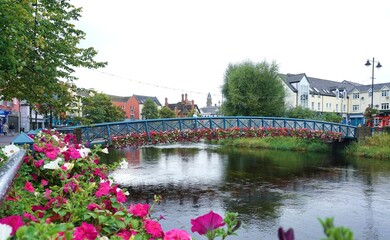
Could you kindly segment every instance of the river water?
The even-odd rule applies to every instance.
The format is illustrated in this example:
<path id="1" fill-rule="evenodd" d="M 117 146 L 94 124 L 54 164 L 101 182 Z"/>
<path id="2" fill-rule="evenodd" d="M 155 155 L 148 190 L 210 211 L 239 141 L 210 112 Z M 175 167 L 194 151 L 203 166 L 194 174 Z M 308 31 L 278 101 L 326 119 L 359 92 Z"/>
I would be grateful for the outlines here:
<path id="1" fill-rule="evenodd" d="M 347 159 L 337 153 L 327 154 L 309 153 L 255 149 L 229 148 L 201 143 L 194 144 L 179 144 L 137 148 L 127 148 L 120 150 L 112 150 L 106 158 L 112 160 L 125 158 L 129 164 L 125 169 L 118 168 L 110 174 L 121 187 L 129 189 L 129 203 L 152 203 L 154 195 L 162 195 L 163 202 L 156 206 L 151 214 L 155 217 L 164 216 L 166 220 L 160 220 L 165 231 L 175 228 L 184 229 L 197 239 L 205 239 L 191 232 L 191 219 L 207 213 L 211 210 L 222 215 L 227 211 L 238 212 L 243 224 L 237 232 L 238 236 L 229 239 L 277 239 L 277 230 L 281 225 L 284 229 L 293 228 L 296 239 L 320 239 L 325 237 L 318 218 L 334 217 L 336 226 L 345 226 L 353 230 L 356 239 L 390 239 L 390 162 L 382 160 L 354 159 Z"/>

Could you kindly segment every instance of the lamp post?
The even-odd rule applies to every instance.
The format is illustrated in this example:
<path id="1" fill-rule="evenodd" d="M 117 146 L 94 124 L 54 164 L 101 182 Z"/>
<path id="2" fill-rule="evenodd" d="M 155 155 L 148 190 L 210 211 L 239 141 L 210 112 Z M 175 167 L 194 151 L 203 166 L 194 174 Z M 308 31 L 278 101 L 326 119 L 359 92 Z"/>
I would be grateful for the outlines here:
<path id="1" fill-rule="evenodd" d="M 372 65 L 372 74 L 371 94 L 371 114 L 372 116 L 372 111 L 374 108 L 373 102 L 374 92 L 374 78 L 375 80 L 374 73 L 374 69 L 375 62 L 377 62 L 376 68 L 381 68 L 382 66 L 379 61 L 376 61 L 375 60 L 374 56 L 372 59 L 372 64 L 371 63 L 369 59 L 367 59 L 367 63 L 366 61 L 365 66 L 370 66 Z M 371 119 L 371 125 L 373 128 L 373 122 Z"/>

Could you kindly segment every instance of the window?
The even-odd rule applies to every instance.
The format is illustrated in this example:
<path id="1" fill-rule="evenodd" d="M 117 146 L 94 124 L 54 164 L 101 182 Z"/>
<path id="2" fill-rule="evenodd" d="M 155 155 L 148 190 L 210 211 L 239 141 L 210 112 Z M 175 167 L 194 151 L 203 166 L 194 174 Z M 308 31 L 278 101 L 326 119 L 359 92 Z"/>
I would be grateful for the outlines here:
<path id="1" fill-rule="evenodd" d="M 382 103 L 381 106 L 381 110 L 388 110 L 389 108 L 389 103 Z"/>
<path id="2" fill-rule="evenodd" d="M 371 88 L 368 92 L 368 96 L 371 97 L 372 96 L 372 92 Z"/>
<path id="3" fill-rule="evenodd" d="M 389 90 L 382 90 L 382 96 L 386 97 L 389 96 L 390 96 L 389 94 Z"/>
<path id="4" fill-rule="evenodd" d="M 336 112 L 340 111 L 338 109 L 338 104 L 336 104 Z"/>
<path id="5" fill-rule="evenodd" d="M 344 103 L 343 108 L 343 112 L 346 112 L 346 105 Z"/>
<path id="6" fill-rule="evenodd" d="M 7 101 L 6 103 L 7 107 L 11 107 L 11 102 Z"/>
<path id="7" fill-rule="evenodd" d="M 359 93 L 353 93 L 353 99 L 359 99 Z"/>
<path id="8" fill-rule="evenodd" d="M 353 105 L 352 107 L 352 111 L 359 111 L 359 105 Z"/>
<path id="9" fill-rule="evenodd" d="M 321 109 L 321 105 L 322 104 L 318 103 L 318 111 L 322 110 Z"/>
<path id="10" fill-rule="evenodd" d="M 135 108 L 134 106 L 130 106 L 130 111 L 133 112 L 134 112 Z"/>
<path id="11" fill-rule="evenodd" d="M 315 107 L 315 103 L 313 101 L 311 104 L 311 108 L 313 111 Z"/>

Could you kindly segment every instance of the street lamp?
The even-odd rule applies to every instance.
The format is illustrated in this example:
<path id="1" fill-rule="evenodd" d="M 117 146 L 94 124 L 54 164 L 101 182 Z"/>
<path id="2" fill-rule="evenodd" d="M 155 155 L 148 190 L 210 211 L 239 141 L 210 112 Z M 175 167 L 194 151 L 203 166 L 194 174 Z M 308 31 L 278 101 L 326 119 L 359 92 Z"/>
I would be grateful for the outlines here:
<path id="1" fill-rule="evenodd" d="M 372 75 L 371 79 L 372 77 L 371 94 L 371 113 L 372 115 L 372 111 L 374 108 L 373 102 L 374 92 L 374 79 L 375 79 L 374 75 L 374 71 L 375 67 L 374 69 L 375 62 L 377 62 L 376 68 L 378 68 L 378 69 L 382 67 L 382 66 L 379 61 L 375 61 L 374 57 L 372 60 L 372 64 L 371 63 L 369 59 L 367 61 L 365 64 L 365 66 L 370 66 L 372 65 Z M 373 121 L 371 121 L 371 126 L 373 126 Z"/>

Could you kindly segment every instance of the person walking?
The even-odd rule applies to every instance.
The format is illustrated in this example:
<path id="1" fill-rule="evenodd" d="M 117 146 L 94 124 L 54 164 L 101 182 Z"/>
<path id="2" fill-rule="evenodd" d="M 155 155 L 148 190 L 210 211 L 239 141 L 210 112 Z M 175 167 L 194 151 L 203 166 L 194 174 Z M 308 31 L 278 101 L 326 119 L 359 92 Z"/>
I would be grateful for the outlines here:
<path id="1" fill-rule="evenodd" d="M 5 122 L 2 127 L 2 129 L 4 136 L 7 136 L 8 128 L 9 130 L 8 124 Z"/>
<path id="2" fill-rule="evenodd" d="M 15 133 L 15 127 L 14 123 L 10 123 L 9 130 L 10 134 L 13 136 Z"/>

